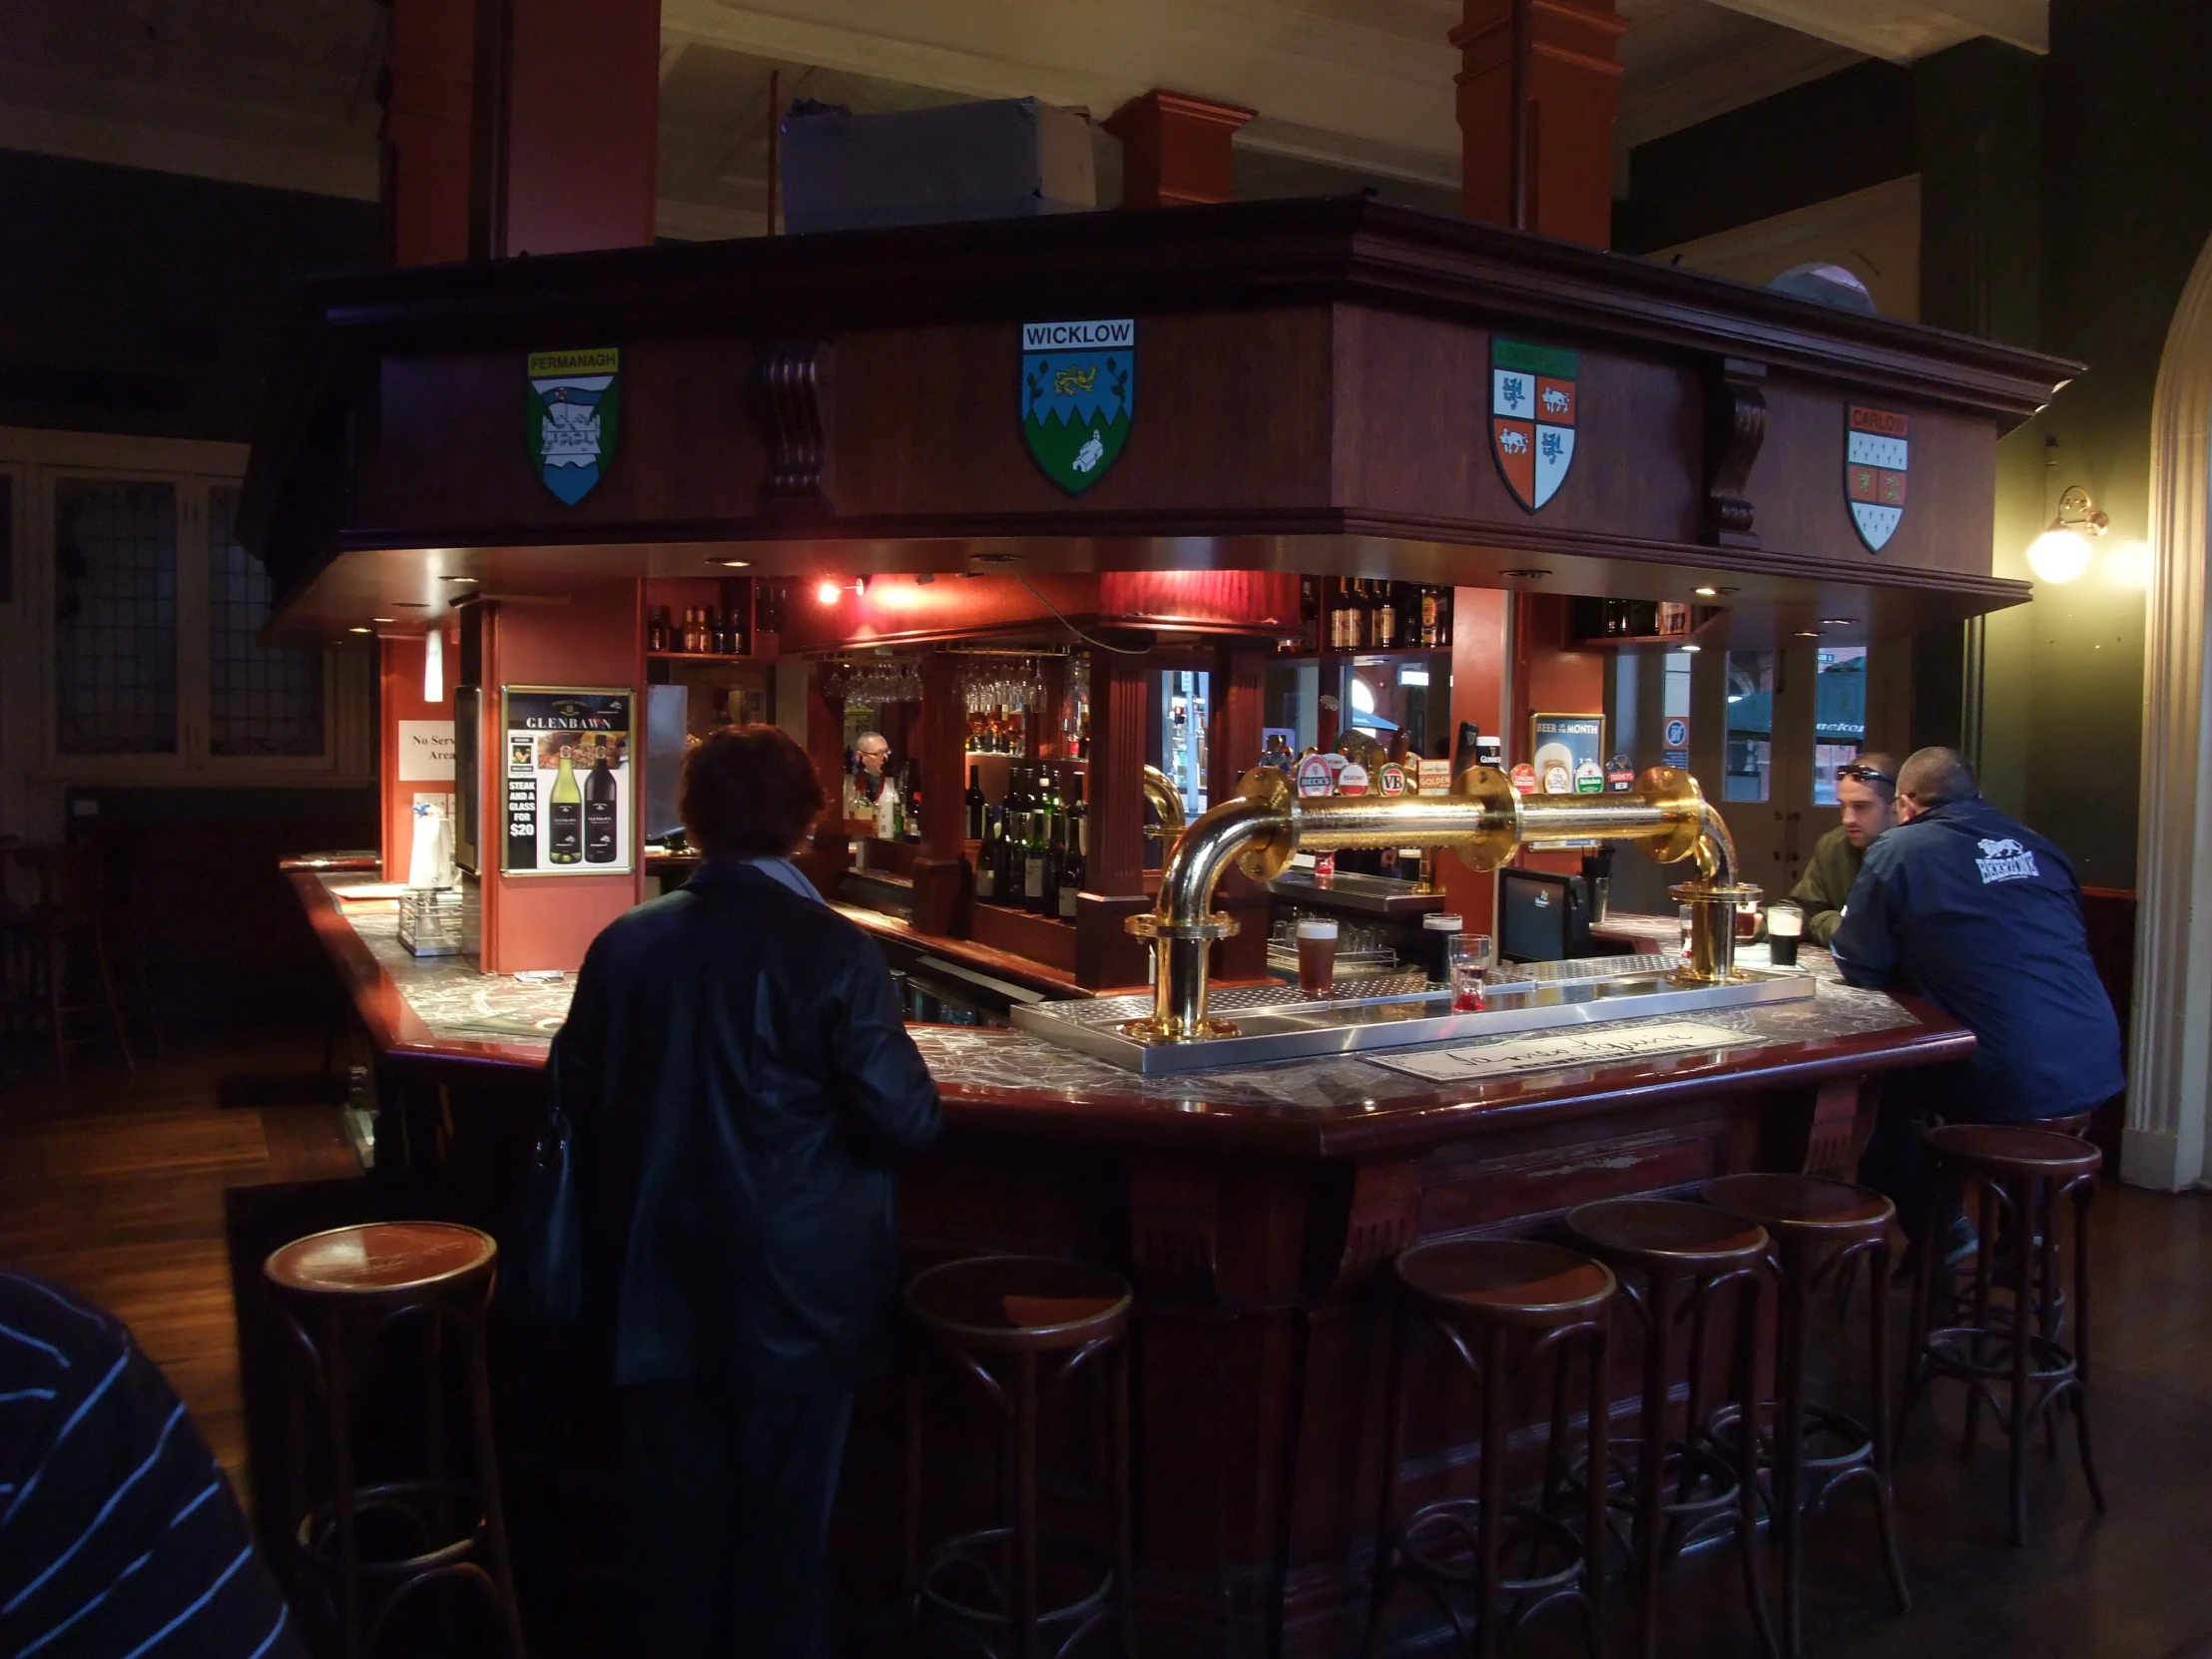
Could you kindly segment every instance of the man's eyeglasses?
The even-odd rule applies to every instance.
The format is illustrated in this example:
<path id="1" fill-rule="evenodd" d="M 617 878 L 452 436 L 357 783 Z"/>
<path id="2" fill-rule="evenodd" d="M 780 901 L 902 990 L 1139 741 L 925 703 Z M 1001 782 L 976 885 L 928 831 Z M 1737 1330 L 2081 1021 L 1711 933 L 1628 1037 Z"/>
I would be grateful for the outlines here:
<path id="1" fill-rule="evenodd" d="M 1839 767 L 1837 778 L 1869 783 L 1876 783 L 1896 787 L 1896 776 L 1870 766 L 1855 763 Z"/>

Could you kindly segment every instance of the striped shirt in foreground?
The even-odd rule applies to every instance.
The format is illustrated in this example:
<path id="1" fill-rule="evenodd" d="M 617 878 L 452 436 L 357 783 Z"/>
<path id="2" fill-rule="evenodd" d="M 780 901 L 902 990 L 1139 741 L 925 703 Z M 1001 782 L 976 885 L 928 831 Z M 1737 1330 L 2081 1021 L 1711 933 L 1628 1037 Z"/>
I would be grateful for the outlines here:
<path id="1" fill-rule="evenodd" d="M 299 1659 L 303 1649 L 277 1584 L 253 1545 L 238 1505 L 213 1455 L 159 1369 L 141 1353 L 125 1325 L 55 1283 L 0 1268 L 0 1659 Z"/>

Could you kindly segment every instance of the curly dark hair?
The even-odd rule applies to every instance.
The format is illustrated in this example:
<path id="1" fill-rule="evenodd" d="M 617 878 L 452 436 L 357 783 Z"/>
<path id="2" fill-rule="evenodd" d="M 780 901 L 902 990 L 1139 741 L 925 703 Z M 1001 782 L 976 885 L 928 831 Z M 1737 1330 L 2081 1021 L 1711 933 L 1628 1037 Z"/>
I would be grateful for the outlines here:
<path id="1" fill-rule="evenodd" d="M 782 729 L 767 725 L 746 725 L 717 732 L 686 752 L 681 769 L 678 809 L 690 842 L 709 858 L 783 857 L 800 846 L 827 798 L 807 752 Z"/>

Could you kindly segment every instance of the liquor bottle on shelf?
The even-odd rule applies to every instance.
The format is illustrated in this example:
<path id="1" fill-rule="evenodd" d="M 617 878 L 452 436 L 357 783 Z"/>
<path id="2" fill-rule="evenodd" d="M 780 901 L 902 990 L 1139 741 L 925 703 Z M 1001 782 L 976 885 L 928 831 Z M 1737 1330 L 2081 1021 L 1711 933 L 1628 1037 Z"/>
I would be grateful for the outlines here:
<path id="1" fill-rule="evenodd" d="M 971 765 L 968 769 L 968 781 L 964 799 L 967 838 L 981 840 L 988 805 L 979 783 L 979 767 Z"/>
<path id="2" fill-rule="evenodd" d="M 904 793 L 904 817 L 902 827 L 902 838 L 911 842 L 919 842 L 923 792 L 918 760 L 908 759 L 903 769 L 906 786 Z"/>
<path id="3" fill-rule="evenodd" d="M 1034 913 L 1045 914 L 1051 903 L 1046 884 L 1048 858 L 1047 824 L 1048 815 L 1040 809 L 1033 809 L 1027 816 L 1023 850 L 1022 907 Z"/>
<path id="4" fill-rule="evenodd" d="M 974 871 L 974 895 L 979 902 L 995 902 L 997 897 L 997 872 L 1003 856 L 1002 835 L 1002 814 L 1000 810 L 986 807 L 983 811 L 983 820 Z"/>
<path id="5" fill-rule="evenodd" d="M 1453 615 L 1452 589 L 1448 588 L 1439 588 L 1437 604 L 1439 637 L 1435 642 L 1438 648 L 1448 648 L 1452 645 Z"/>
<path id="6" fill-rule="evenodd" d="M 550 794 L 549 809 L 548 860 L 555 864 L 575 864 L 583 859 L 583 796 L 574 772 L 572 747 L 564 746 L 560 751 L 557 775 Z"/>
<path id="7" fill-rule="evenodd" d="M 1087 878 L 1087 812 L 1083 802 L 1082 779 L 1071 779 L 1071 794 L 1063 829 L 1063 847 L 1058 879 L 1058 914 L 1060 919 L 1071 922 L 1076 919 L 1078 895 Z"/>
<path id="8" fill-rule="evenodd" d="M 583 858 L 586 863 L 613 863 L 618 852 L 618 785 L 610 766 L 610 752 L 602 738 L 595 747 L 591 766 L 583 784 Z"/>
<path id="9" fill-rule="evenodd" d="M 1382 650 L 1393 649 L 1398 643 L 1396 626 L 1397 616 L 1391 591 L 1392 583 L 1378 583 L 1378 593 L 1372 612 L 1371 638 L 1374 646 Z"/>
<path id="10" fill-rule="evenodd" d="M 897 789 L 894 777 L 886 770 L 881 778 L 874 803 L 876 838 L 897 839 Z"/>

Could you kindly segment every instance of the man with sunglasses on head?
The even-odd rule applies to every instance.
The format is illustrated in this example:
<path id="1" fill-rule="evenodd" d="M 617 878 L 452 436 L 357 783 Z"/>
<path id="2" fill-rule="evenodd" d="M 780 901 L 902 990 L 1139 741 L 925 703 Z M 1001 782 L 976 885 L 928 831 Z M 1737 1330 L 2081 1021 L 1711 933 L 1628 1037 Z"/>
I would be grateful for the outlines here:
<path id="1" fill-rule="evenodd" d="M 1923 1227 L 1926 1179 L 1921 1133 L 1929 1121 L 2028 1123 L 2086 1113 L 2124 1088 L 2118 1021 L 2089 956 L 2075 871 L 2056 846 L 1982 801 L 1971 767 L 1953 750 L 1933 747 L 1912 754 L 1896 778 L 1897 827 L 1869 847 L 1831 947 L 1842 976 L 1852 984 L 1918 992 L 1974 1033 L 1978 1046 L 1969 1062 L 1895 1074 L 1861 1167 L 1861 1178 L 1896 1201 L 1909 1236 Z"/>
<path id="2" fill-rule="evenodd" d="M 1804 909 L 1806 935 L 1822 946 L 1829 945 L 1843 918 L 1842 913 L 1858 876 L 1868 846 L 1895 826 L 1896 763 L 1890 756 L 1878 752 L 1865 754 L 1838 770 L 1836 792 L 1842 818 L 1840 825 L 1819 836 L 1807 868 L 1789 896 Z"/>

